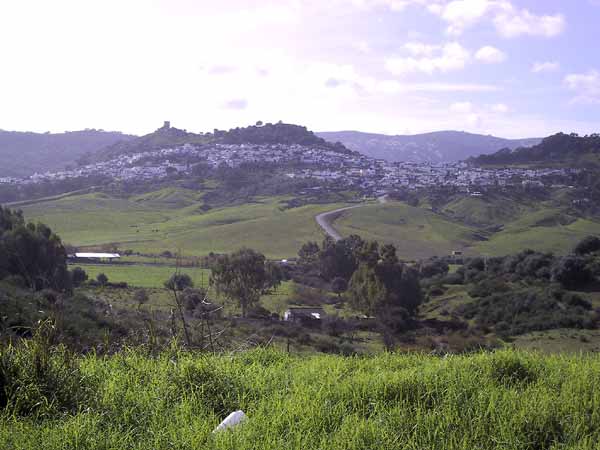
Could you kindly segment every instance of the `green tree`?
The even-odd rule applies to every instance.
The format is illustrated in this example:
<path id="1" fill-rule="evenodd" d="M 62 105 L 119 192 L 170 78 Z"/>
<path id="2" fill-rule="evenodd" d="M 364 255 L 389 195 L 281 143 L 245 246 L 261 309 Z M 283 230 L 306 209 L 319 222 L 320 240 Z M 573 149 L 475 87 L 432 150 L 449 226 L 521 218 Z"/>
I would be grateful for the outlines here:
<path id="1" fill-rule="evenodd" d="M 108 281 L 108 277 L 103 273 L 99 273 L 96 279 L 98 283 L 102 286 L 103 286 L 107 285 Z"/>
<path id="2" fill-rule="evenodd" d="M 88 280 L 88 275 L 85 271 L 85 270 L 80 267 L 75 267 L 71 272 L 72 281 L 74 286 L 77 287 L 81 286 L 84 282 Z"/>
<path id="3" fill-rule="evenodd" d="M 261 295 L 271 282 L 265 266 L 265 256 L 262 254 L 251 249 L 244 248 L 229 255 L 220 256 L 211 268 L 210 284 L 216 289 L 217 293 L 221 294 L 237 302 L 242 311 L 242 316 L 246 318 L 248 308 L 255 304 L 259 301 Z"/>
<path id="4" fill-rule="evenodd" d="M 164 283 L 164 287 L 172 291 L 182 291 L 188 288 L 193 288 L 194 284 L 191 278 L 188 274 L 184 273 L 175 273 L 166 281 Z"/>
<path id="5" fill-rule="evenodd" d="M 319 246 L 316 242 L 310 241 L 302 245 L 298 253 L 299 258 L 298 263 L 302 265 L 310 265 L 314 263 L 318 260 L 320 250 Z"/>
<path id="6" fill-rule="evenodd" d="M 581 256 L 600 251 L 600 237 L 596 236 L 588 236 L 578 243 L 574 249 L 574 253 Z"/>
<path id="7" fill-rule="evenodd" d="M 355 309 L 369 316 L 375 316 L 380 310 L 386 299 L 387 293 L 385 287 L 377 275 L 374 268 L 370 267 L 366 264 L 361 264 L 352 276 L 349 284 L 348 297 L 350 305 Z"/>

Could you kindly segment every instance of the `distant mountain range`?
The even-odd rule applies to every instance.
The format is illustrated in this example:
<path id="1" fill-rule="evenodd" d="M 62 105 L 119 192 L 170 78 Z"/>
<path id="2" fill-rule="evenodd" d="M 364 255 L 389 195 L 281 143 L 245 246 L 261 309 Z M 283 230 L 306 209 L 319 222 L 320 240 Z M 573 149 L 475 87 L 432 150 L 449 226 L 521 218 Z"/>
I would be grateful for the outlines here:
<path id="1" fill-rule="evenodd" d="M 59 170 L 70 164 L 74 164 L 76 159 L 84 154 L 97 151 L 116 142 L 130 140 L 135 137 L 117 132 L 108 132 L 94 129 L 53 134 L 49 133 L 17 132 L 0 130 L 0 177 L 20 177 L 32 175 L 36 172 L 54 171 Z"/>
<path id="2" fill-rule="evenodd" d="M 483 154 L 489 154 L 504 148 L 512 149 L 533 146 L 540 142 L 542 138 L 518 139 L 505 139 L 487 135 L 481 135 L 455 131 L 444 131 L 413 135 L 398 135 L 394 136 L 353 131 L 343 131 L 339 132 L 316 132 L 317 135 L 331 142 L 340 142 L 350 149 L 374 158 L 393 161 L 432 162 L 451 162 L 458 161 Z"/>
<path id="3" fill-rule="evenodd" d="M 500 165 L 504 166 L 517 165 L 558 166 L 584 167 L 589 168 L 593 167 L 600 168 L 600 135 L 580 136 L 573 134 L 559 133 L 544 139 L 538 144 L 532 147 L 514 149 L 504 148 L 492 154 L 470 158 L 468 162 L 475 165 Z"/>

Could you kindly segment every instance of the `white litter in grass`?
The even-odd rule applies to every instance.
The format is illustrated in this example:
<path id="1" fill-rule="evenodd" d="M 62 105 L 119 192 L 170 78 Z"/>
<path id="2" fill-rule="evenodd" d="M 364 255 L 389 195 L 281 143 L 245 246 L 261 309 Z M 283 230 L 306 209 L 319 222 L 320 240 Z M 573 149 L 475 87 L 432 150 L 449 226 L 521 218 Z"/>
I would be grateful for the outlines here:
<path id="1" fill-rule="evenodd" d="M 248 418 L 242 410 L 237 411 L 233 412 L 226 417 L 213 431 L 213 433 L 219 432 L 237 425 Z"/>

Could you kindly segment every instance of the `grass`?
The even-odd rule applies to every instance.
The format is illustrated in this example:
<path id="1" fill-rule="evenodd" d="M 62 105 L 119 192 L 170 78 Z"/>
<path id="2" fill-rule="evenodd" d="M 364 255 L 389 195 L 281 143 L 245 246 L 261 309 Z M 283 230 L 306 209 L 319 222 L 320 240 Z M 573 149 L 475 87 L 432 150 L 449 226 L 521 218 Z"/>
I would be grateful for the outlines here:
<path id="1" fill-rule="evenodd" d="M 73 267 L 82 267 L 87 273 L 90 279 L 96 279 L 98 274 L 103 273 L 107 276 L 110 282 L 126 282 L 131 287 L 154 288 L 161 288 L 166 280 L 170 278 L 175 272 L 176 268 L 174 267 L 151 265 L 99 264 L 74 264 Z M 207 286 L 210 274 L 210 270 L 198 268 L 193 268 L 181 267 L 179 272 L 189 274 L 196 287 Z"/>
<path id="2" fill-rule="evenodd" d="M 9 393 L 15 392 L 0 417 L 0 448 L 17 449 L 43 448 L 49 450 L 70 448 L 87 449 L 333 449 L 422 449 L 435 450 L 478 449 L 482 450 L 595 449 L 600 441 L 600 356 L 550 356 L 512 351 L 443 358 L 413 354 L 382 354 L 370 357 L 294 356 L 266 349 L 227 355 L 198 355 L 173 350 L 152 358 L 138 351 L 127 351 L 108 357 L 89 355 L 64 362 L 69 357 L 54 351 L 35 376 L 27 377 L 35 349 L 3 351 L 2 369 L 11 368 L 17 377 L 6 384 Z M 244 426 L 216 435 L 210 432 L 228 414 L 240 408 L 249 416 Z"/>
<path id="3" fill-rule="evenodd" d="M 205 210 L 204 193 L 180 188 L 166 188 L 127 198 L 117 198 L 101 193 L 74 195 L 22 206 L 27 218 L 49 224 L 68 243 L 81 247 L 92 247 L 104 244 L 117 244 L 121 251 L 129 249 L 145 254 L 159 254 L 165 251 L 180 252 L 185 256 L 201 256 L 211 252 L 227 253 L 245 246 L 255 249 L 274 259 L 294 257 L 303 243 L 311 240 L 320 242 L 325 235 L 313 219 L 317 214 L 347 206 L 347 203 L 313 204 L 291 209 L 286 207 L 284 197 L 257 198 L 246 204 Z M 454 250 L 461 250 L 467 255 L 506 255 L 526 248 L 563 254 L 569 252 L 575 244 L 587 235 L 600 233 L 600 223 L 597 219 L 572 216 L 550 201 L 535 204 L 503 197 L 499 196 L 456 198 L 438 212 L 428 209 L 426 203 L 417 208 L 393 200 L 383 204 L 368 204 L 344 212 L 334 222 L 334 227 L 344 236 L 358 234 L 365 238 L 396 244 L 400 258 L 408 260 L 447 255 Z M 500 231 L 489 231 L 492 225 L 503 225 Z"/>
<path id="4" fill-rule="evenodd" d="M 366 239 L 374 239 L 382 242 L 395 244 L 398 250 L 399 258 L 412 259 L 424 258 L 436 255 L 450 254 L 454 250 L 463 250 L 476 238 L 474 230 L 465 226 L 450 221 L 430 211 L 398 202 L 386 202 L 388 203 L 370 205 L 346 211 L 341 218 L 336 221 L 334 226 L 345 236 L 352 234 L 358 234 Z"/>
<path id="5" fill-rule="evenodd" d="M 296 255 L 301 245 L 308 240 L 323 240 L 324 234 L 314 220 L 314 215 L 343 206 L 343 204 L 311 205 L 289 209 L 284 206 L 284 198 L 260 198 L 252 203 L 203 211 L 202 193 L 171 188 L 126 199 L 115 198 L 99 193 L 74 196 L 23 207 L 27 219 L 47 223 L 62 237 L 63 241 L 78 246 L 92 246 L 111 243 L 116 243 L 122 250 L 131 249 L 137 252 L 159 254 L 167 250 L 172 252 L 181 251 L 184 256 L 204 255 L 210 252 L 222 253 L 234 251 L 244 246 L 253 248 L 272 258 L 288 258 Z"/>

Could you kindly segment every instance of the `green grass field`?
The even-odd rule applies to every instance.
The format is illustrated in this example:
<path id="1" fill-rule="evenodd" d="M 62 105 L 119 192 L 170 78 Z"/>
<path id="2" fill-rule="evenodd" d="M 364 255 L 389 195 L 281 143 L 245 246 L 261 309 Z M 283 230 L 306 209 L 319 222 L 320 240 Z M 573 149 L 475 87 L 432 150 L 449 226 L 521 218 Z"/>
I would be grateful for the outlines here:
<path id="1" fill-rule="evenodd" d="M 443 358 L 411 354 L 381 354 L 369 357 L 295 356 L 267 349 L 219 356 L 184 353 L 175 349 L 153 358 L 132 350 L 105 357 L 91 355 L 74 359 L 55 350 L 38 363 L 38 370 L 31 374 L 36 356 L 44 349 L 31 344 L 28 349 L 4 349 L 0 357 L 2 370 L 15 374 L 4 383 L 8 398 L 0 416 L 0 447 L 8 449 L 228 449 L 285 450 L 339 449 L 486 450 L 597 449 L 600 441 L 600 356 L 551 356 L 511 351 Z M 247 422 L 235 429 L 214 435 L 212 431 L 225 416 L 240 408 L 248 415 Z"/>
<path id="2" fill-rule="evenodd" d="M 154 288 L 162 288 L 165 281 L 171 277 L 176 271 L 175 267 L 152 265 L 135 265 L 113 264 L 73 264 L 72 267 L 82 267 L 86 272 L 90 279 L 96 279 L 98 274 L 103 273 L 107 276 L 110 282 L 126 282 L 131 287 Z M 179 269 L 180 272 L 188 274 L 192 279 L 196 287 L 207 286 L 210 275 L 210 271 L 206 269 L 184 267 Z"/>
<path id="3" fill-rule="evenodd" d="M 203 193 L 179 188 L 167 188 L 128 198 L 116 198 L 100 193 L 74 195 L 27 205 L 22 208 L 27 218 L 49 224 L 67 243 L 81 247 L 116 244 L 122 252 L 128 249 L 147 254 L 159 254 L 165 251 L 180 252 L 185 256 L 230 252 L 245 246 L 261 251 L 270 258 L 289 258 L 295 256 L 301 245 L 309 240 L 321 241 L 325 235 L 313 219 L 318 213 L 334 210 L 347 205 L 338 203 L 304 206 L 287 210 L 282 197 L 263 198 L 241 205 L 204 210 Z M 464 197 L 453 200 L 439 212 L 431 211 L 424 202 L 421 207 L 414 207 L 398 202 L 390 201 L 384 204 L 369 204 L 343 212 L 333 225 L 344 236 L 358 234 L 365 238 L 396 244 L 400 257 L 408 260 L 446 255 L 457 249 L 469 254 L 503 255 L 520 251 L 525 248 L 567 254 L 577 242 L 587 235 L 600 233 L 599 219 L 572 216 L 548 201 L 537 204 L 518 201 L 500 196 L 478 197 Z M 491 233 L 490 227 L 500 225 L 502 229 Z"/>
<path id="4" fill-rule="evenodd" d="M 374 239 L 380 242 L 392 243 L 396 245 L 399 257 L 409 259 L 425 258 L 430 256 L 450 254 L 452 250 L 464 250 L 475 238 L 475 231 L 463 225 L 449 221 L 430 211 L 397 202 L 390 202 L 383 204 L 374 204 L 346 211 L 341 218 L 336 221 L 334 226 L 344 235 L 357 234 L 366 239 Z"/>
<path id="5" fill-rule="evenodd" d="M 78 246 L 91 246 L 110 243 L 115 243 L 122 249 L 158 254 L 164 251 L 181 252 L 184 256 L 231 252 L 244 246 L 254 248 L 273 258 L 294 257 L 302 244 L 309 240 L 321 241 L 324 236 L 313 217 L 321 212 L 341 207 L 344 204 L 312 205 L 285 210 L 282 198 L 257 199 L 253 202 L 238 206 L 202 211 L 202 193 L 171 188 L 126 199 L 121 199 L 98 193 L 63 198 L 58 200 L 25 206 L 23 210 L 28 219 L 46 223 L 59 233 L 63 241 Z"/>

